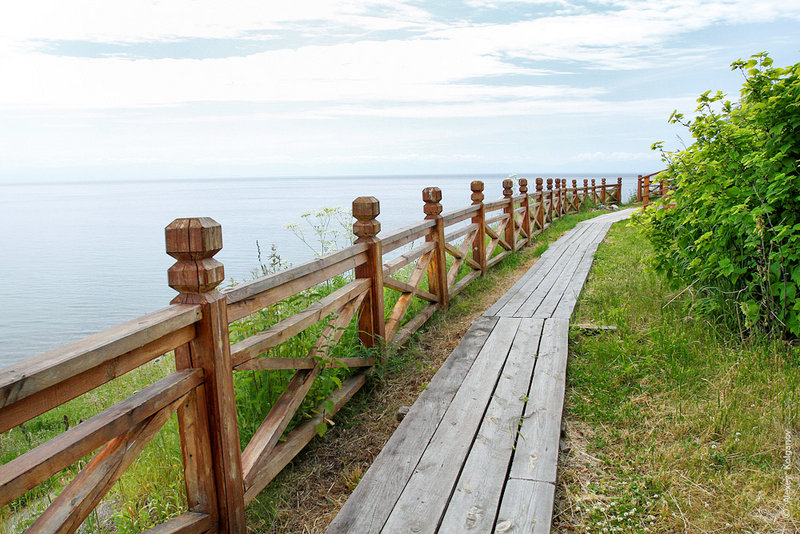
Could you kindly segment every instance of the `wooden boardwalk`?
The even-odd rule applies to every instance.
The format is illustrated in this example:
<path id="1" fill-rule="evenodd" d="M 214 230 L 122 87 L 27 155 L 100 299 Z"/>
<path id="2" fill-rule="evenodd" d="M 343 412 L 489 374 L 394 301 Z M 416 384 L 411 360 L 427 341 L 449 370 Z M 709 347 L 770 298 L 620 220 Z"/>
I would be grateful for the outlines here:
<path id="1" fill-rule="evenodd" d="M 633 210 L 624 210 L 584 221 L 549 247 L 537 263 L 470 328 L 465 336 L 432 379 L 376 459 L 328 529 L 327 533 L 487 533 L 550 532 L 566 373 L 569 319 L 590 269 L 594 253 L 613 222 L 628 218 Z"/>

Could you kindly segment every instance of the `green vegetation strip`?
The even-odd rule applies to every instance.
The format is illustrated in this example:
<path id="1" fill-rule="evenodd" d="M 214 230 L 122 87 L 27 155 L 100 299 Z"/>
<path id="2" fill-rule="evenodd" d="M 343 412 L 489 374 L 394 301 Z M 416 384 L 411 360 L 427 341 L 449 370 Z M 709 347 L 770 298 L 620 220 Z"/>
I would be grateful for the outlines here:
<path id="1" fill-rule="evenodd" d="M 654 272 L 648 264 L 654 250 L 641 235 L 636 220 L 615 225 L 597 253 L 595 264 L 572 320 L 573 324 L 617 327 L 616 331 L 572 329 L 565 414 L 567 429 L 561 460 L 554 531 L 569 532 L 797 532 L 800 525 L 800 480 L 798 476 L 800 346 L 763 334 L 734 330 L 727 323 L 696 312 L 693 288 L 670 289 L 664 276 Z"/>

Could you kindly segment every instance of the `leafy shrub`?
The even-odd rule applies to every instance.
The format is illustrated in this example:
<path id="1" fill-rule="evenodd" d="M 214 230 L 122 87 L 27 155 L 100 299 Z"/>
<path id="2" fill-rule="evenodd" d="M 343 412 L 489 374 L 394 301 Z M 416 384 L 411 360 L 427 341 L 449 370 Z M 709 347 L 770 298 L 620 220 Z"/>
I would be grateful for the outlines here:
<path id="1" fill-rule="evenodd" d="M 800 63 L 786 68 L 775 68 L 765 52 L 734 62 L 732 68 L 741 72 L 745 79 L 738 104 L 727 101 L 722 92 L 701 94 L 695 118 L 687 119 L 679 112 L 672 113 L 670 122 L 684 125 L 695 139 L 693 144 L 680 152 L 664 152 L 660 142 L 652 147 L 660 150 L 668 168 L 660 177 L 672 180 L 677 188 L 663 203 L 675 202 L 675 208 L 650 210 L 644 215 L 646 232 L 656 249 L 655 264 L 670 276 L 691 284 L 712 296 L 715 309 L 726 308 L 749 327 L 760 325 L 796 337 L 800 336 L 800 175 Z"/>

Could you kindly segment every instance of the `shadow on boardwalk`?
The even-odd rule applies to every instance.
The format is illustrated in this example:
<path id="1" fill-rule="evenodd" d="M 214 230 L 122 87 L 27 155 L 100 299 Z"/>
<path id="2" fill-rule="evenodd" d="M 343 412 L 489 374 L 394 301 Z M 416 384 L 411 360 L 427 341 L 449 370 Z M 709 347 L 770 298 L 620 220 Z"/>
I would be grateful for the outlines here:
<path id="1" fill-rule="evenodd" d="M 569 319 L 590 269 L 596 249 L 614 222 L 628 218 L 633 210 L 626 210 L 583 221 L 551 246 L 537 263 L 473 325 L 418 399 L 328 529 L 328 533 L 373 533 L 550 532 L 554 496 L 559 438 L 564 397 Z"/>

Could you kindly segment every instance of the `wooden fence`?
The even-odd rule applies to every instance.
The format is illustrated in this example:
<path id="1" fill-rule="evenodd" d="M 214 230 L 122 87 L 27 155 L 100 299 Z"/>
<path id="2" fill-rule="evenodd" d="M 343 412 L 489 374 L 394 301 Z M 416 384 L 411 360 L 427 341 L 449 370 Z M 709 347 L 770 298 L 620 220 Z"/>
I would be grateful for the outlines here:
<path id="1" fill-rule="evenodd" d="M 666 179 L 659 179 L 654 181 L 653 178 L 664 171 L 662 170 L 645 176 L 639 175 L 637 179 L 637 201 L 642 202 L 644 209 L 649 205 L 651 197 L 665 197 L 672 188 L 672 184 L 670 180 Z"/>
<path id="2" fill-rule="evenodd" d="M 526 179 L 520 179 L 518 195 L 513 192 L 511 179 L 503 182 L 503 198 L 484 204 L 483 182 L 471 182 L 472 205 L 442 214 L 441 191 L 434 187 L 423 189 L 425 220 L 379 237 L 379 201 L 373 197 L 360 197 L 353 202 L 355 243 L 350 247 L 223 291 L 215 289 L 224 280 L 223 265 L 213 257 L 222 247 L 222 227 L 210 218 L 177 219 L 166 227 L 166 252 L 177 261 L 168 271 L 168 284 L 178 292 L 170 306 L 0 371 L 0 434 L 174 350 L 175 372 L 0 467 L 0 506 L 4 506 L 97 449 L 97 453 L 33 523 L 28 532 L 75 532 L 169 417 L 177 413 L 188 509 L 181 515 L 150 530 L 155 533 L 246 532 L 244 508 L 314 436 L 321 414 L 283 434 L 325 364 L 325 358 L 351 320 L 357 320 L 361 343 L 371 348 L 403 343 L 438 310 L 447 308 L 451 298 L 513 251 L 518 250 L 560 216 L 577 211 L 583 202 L 620 203 L 621 179 L 614 184 L 568 181 L 536 178 L 535 191 L 529 192 Z M 295 370 L 292 379 L 242 452 L 240 446 L 234 390 L 233 370 Z M 353 280 L 298 313 L 231 346 L 229 339 L 229 324 L 350 271 Z M 362 386 L 375 357 L 337 358 L 336 364 L 362 370 L 346 380 L 325 403 L 335 414 Z M 328 321 L 310 352 L 302 357 L 269 357 L 269 350 L 323 321 Z M 401 294 L 387 316 L 384 308 L 385 288 Z M 428 303 L 412 317 L 407 317 L 414 296 Z M 416 241 L 422 242 L 399 255 L 395 251 Z M 401 281 L 395 275 L 406 266 L 407 279 Z"/>

